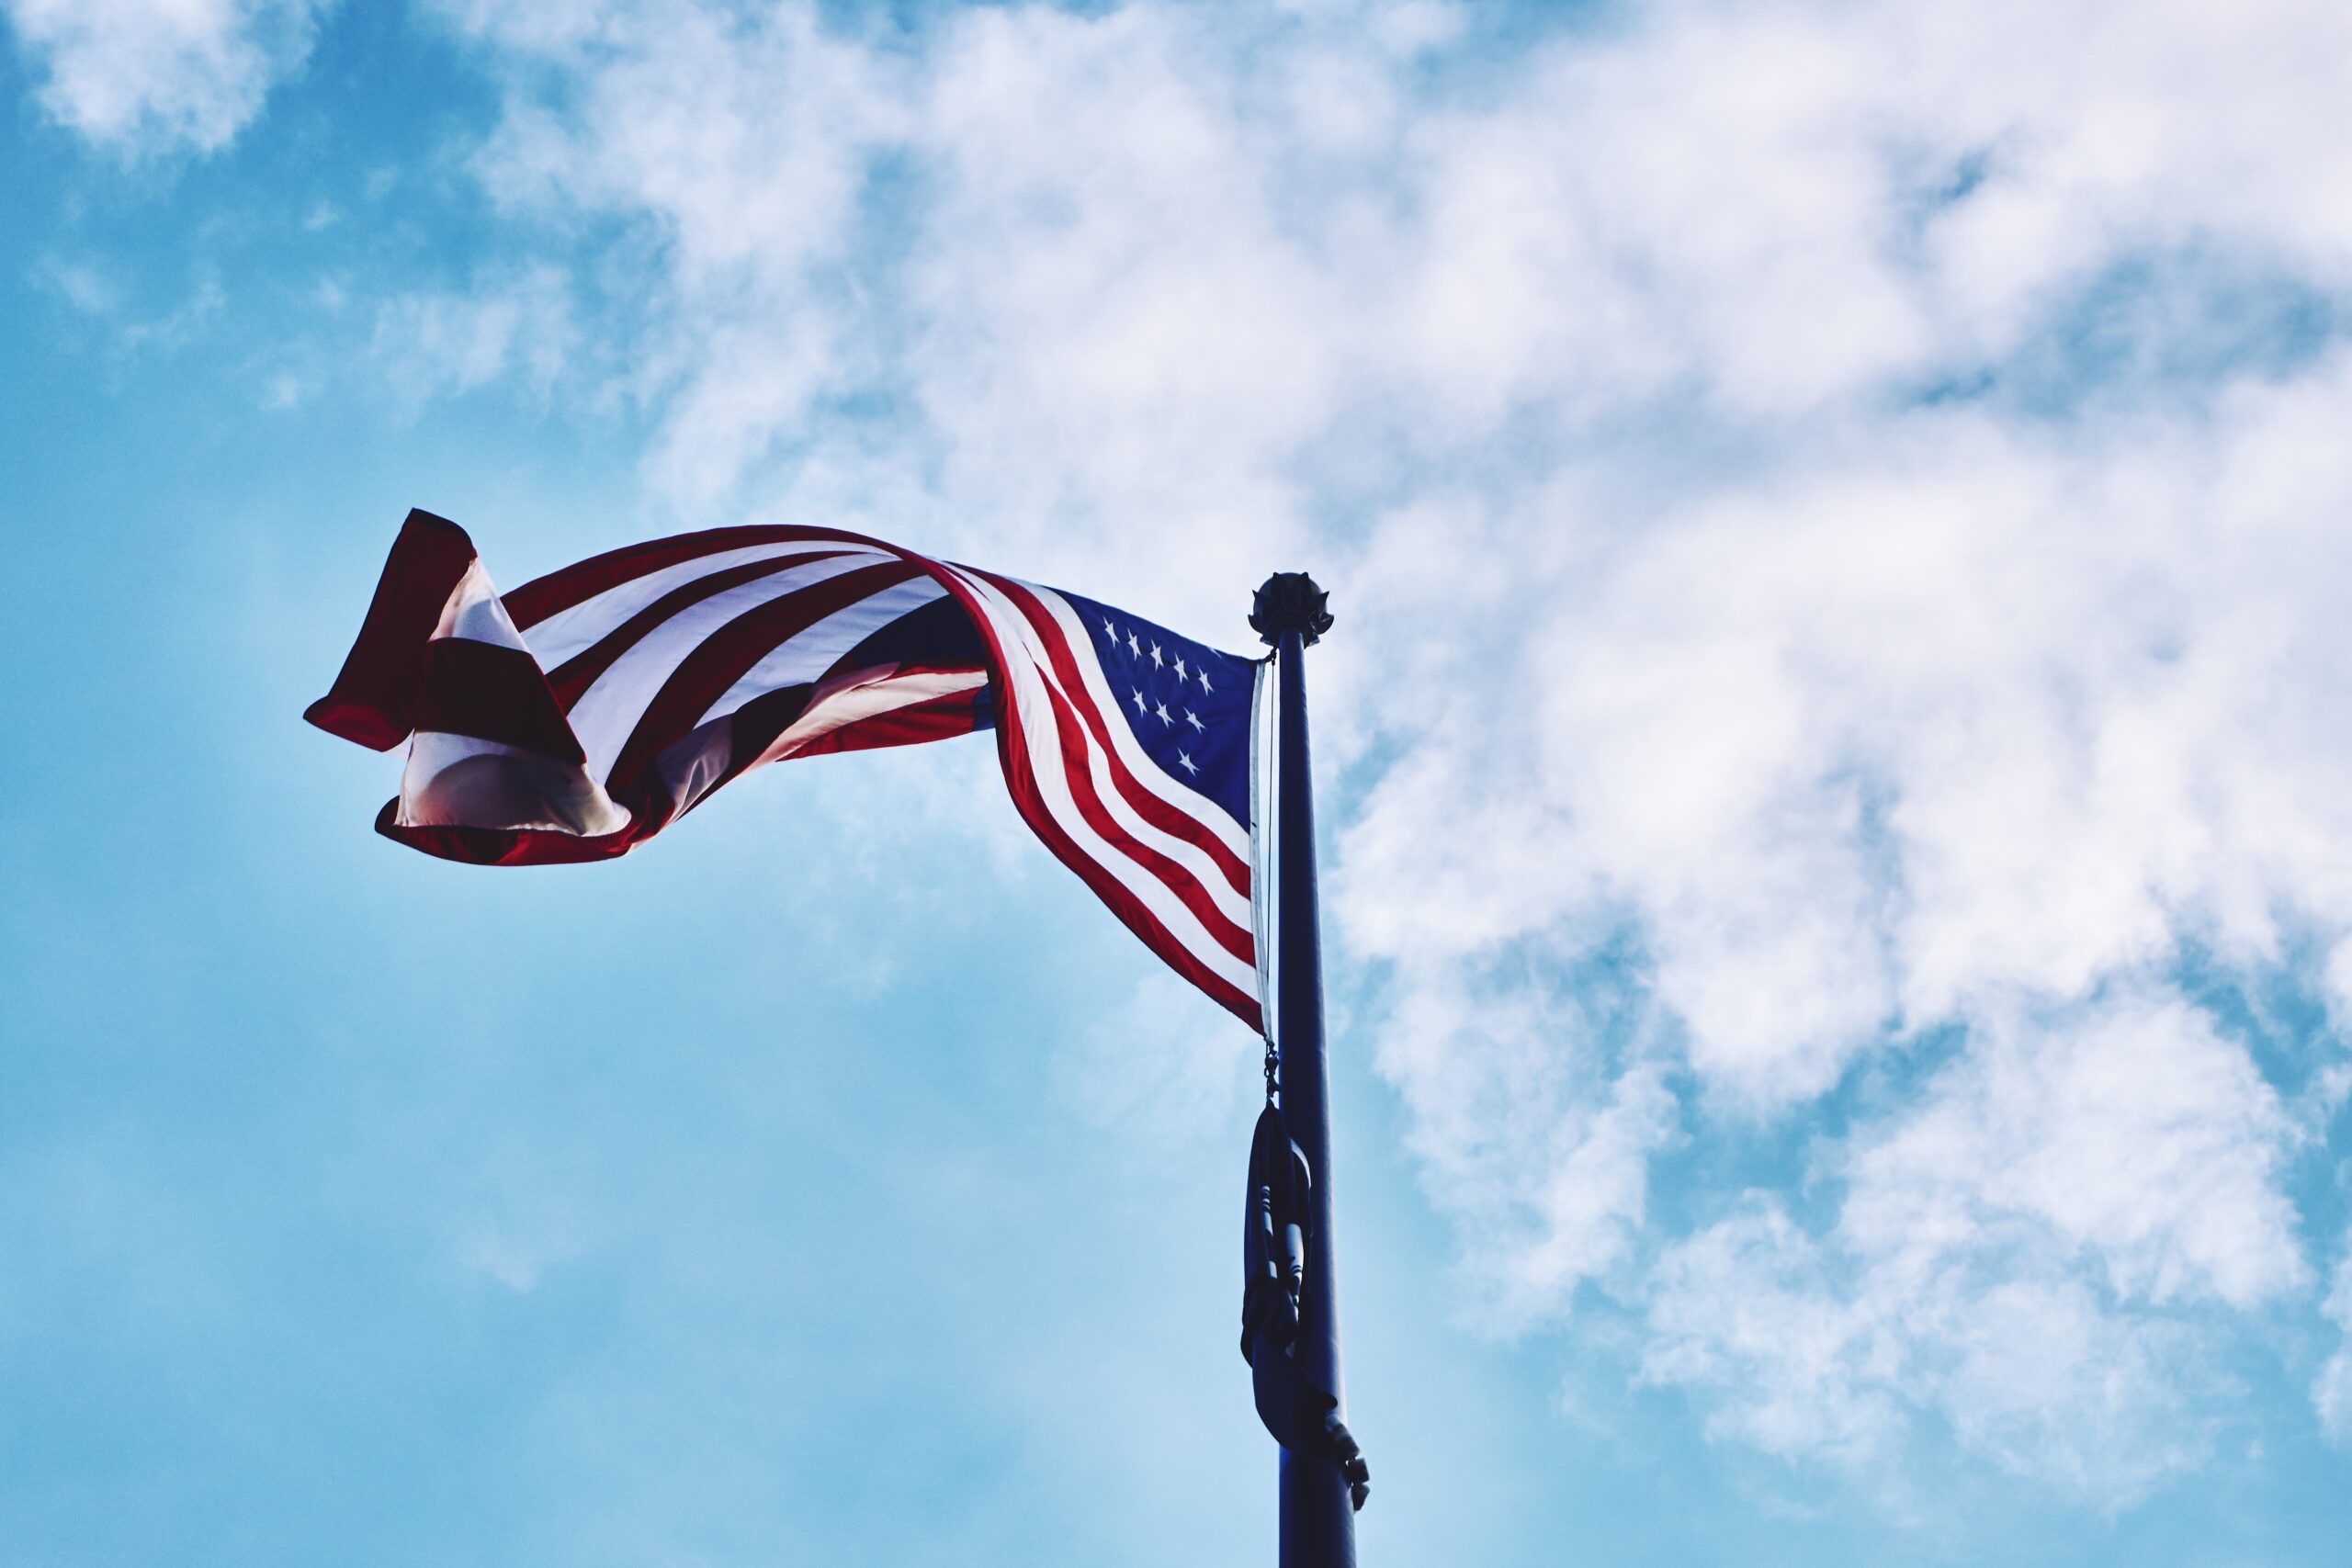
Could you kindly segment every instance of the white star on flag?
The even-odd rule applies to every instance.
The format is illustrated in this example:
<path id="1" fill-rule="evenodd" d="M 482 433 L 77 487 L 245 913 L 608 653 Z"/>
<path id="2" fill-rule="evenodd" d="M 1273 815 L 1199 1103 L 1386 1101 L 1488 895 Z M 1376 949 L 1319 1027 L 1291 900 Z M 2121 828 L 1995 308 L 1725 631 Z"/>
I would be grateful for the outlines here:
<path id="1" fill-rule="evenodd" d="M 1178 754 L 1179 764 L 1185 769 L 1188 774 L 1197 774 L 1198 769 L 1188 754 L 1180 750 Z"/>

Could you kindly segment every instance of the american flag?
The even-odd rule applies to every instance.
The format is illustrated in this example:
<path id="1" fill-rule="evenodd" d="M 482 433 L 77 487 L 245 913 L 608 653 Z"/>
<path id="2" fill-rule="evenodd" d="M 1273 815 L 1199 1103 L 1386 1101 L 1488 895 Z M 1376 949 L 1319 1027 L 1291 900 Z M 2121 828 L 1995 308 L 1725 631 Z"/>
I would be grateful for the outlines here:
<path id="1" fill-rule="evenodd" d="M 479 863 L 524 864 L 601 860 L 634 849 L 746 772 L 787 758 L 928 741 L 993 728 L 1013 804 L 1045 844 L 1176 971 L 1256 1028 L 1262 997 L 1253 912 L 1252 746 L 1258 662 L 1216 650 L 1096 601 L 922 556 L 845 531 L 786 525 L 724 528 L 634 545 L 582 561 L 500 596 L 458 525 L 420 511 L 408 516 L 335 685 L 304 716 L 322 728 L 379 750 L 406 750 L 400 794 L 378 816 L 378 831 L 431 854 Z"/>

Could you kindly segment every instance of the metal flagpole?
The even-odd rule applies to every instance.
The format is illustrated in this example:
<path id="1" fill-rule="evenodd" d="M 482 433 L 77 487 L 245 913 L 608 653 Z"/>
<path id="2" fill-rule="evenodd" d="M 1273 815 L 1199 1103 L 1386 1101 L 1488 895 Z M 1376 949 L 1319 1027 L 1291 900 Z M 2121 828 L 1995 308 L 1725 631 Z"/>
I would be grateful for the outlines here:
<path id="1" fill-rule="evenodd" d="M 1305 573 L 1277 573 L 1260 589 L 1250 623 L 1275 649 L 1279 700 L 1276 755 L 1276 988 L 1274 1023 L 1283 1119 L 1311 1172 L 1313 1211 L 1294 1357 L 1308 1380 L 1344 1404 L 1333 1266 L 1332 1193 L 1316 855 L 1302 653 L 1331 625 L 1324 592 Z M 1280 1450 L 1280 1568 L 1354 1568 L 1353 1514 L 1346 1477 L 1329 1456 Z"/>

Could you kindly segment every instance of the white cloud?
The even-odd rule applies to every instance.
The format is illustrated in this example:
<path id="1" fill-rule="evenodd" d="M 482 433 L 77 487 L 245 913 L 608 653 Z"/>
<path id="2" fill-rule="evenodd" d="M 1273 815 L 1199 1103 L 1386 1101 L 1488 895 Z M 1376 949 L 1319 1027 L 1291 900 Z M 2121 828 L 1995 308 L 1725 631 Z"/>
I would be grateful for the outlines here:
<path id="1" fill-rule="evenodd" d="M 2206 1455 L 2218 1427 L 2210 1399 L 2215 1381 L 2196 1332 L 2167 1320 L 2119 1317 L 2065 1268 L 2025 1251 L 1944 1257 L 1942 1278 L 1923 1279 L 1881 1258 L 1858 1269 L 1815 1243 L 1767 1198 L 1668 1250 L 1658 1265 L 1645 1378 L 1713 1391 L 1707 1431 L 1788 1459 L 1824 1460 L 1856 1472 L 1888 1476 L 1920 1410 L 1936 1410 L 1963 1446 L 2002 1466 L 2111 1505 L 2126 1504 Z"/>
<path id="2" fill-rule="evenodd" d="M 1883 1459 L 1923 1412 L 1940 1417 L 1963 1445 L 2010 1469 L 2051 1478 L 2114 1504 L 2201 1458 L 2220 1420 L 2211 1394 L 2224 1392 L 2201 1306 L 2254 1307 L 2303 1283 L 2305 1272 L 2276 1179 L 2292 1134 L 2277 1099 L 2239 1048 L 2218 1038 L 2200 1014 L 2176 1000 L 2134 996 L 2027 1027 L 2011 1021 L 1936 1077 L 1917 1107 L 1860 1138 L 1838 1171 L 1847 1197 L 1827 1235 L 1808 1236 L 1771 1197 L 1752 1196 L 1745 1212 L 1668 1249 L 1655 1275 L 1647 1378 L 1698 1389 L 1711 1405 L 1710 1429 L 1788 1456 L 1826 1457 L 1849 1464 Z"/>
<path id="3" fill-rule="evenodd" d="M 465 1228 L 457 1246 L 457 1260 L 461 1267 L 485 1275 L 515 1294 L 529 1294 L 549 1269 L 571 1259 L 578 1253 L 577 1242 L 562 1233 L 531 1234 L 483 1219 Z"/>
<path id="4" fill-rule="evenodd" d="M 1721 1222 L 1669 1251 L 1657 1270 L 1659 1297 L 1651 1314 L 1653 1338 L 1645 1374 L 1658 1383 L 1704 1382 L 1728 1391 L 1711 1420 L 1711 1432 L 1739 1437 L 1774 1453 L 1829 1456 L 1851 1462 L 1880 1453 L 1900 1427 L 1901 1406 L 1894 1390 L 1896 1356 L 1879 1343 L 1873 1306 L 1831 1282 L 1816 1249 L 1779 1206 L 1767 1200 L 1737 1217 Z"/>
<path id="5" fill-rule="evenodd" d="M 1648 1203 L 1648 1157 L 1678 1135 L 1677 1110 L 1655 1026 L 1631 980 L 1598 970 L 1543 987 L 1517 988 L 1442 969 L 1408 989 L 1406 1001 L 1385 1029 L 1378 1063 L 1416 1111 L 1411 1144 L 1440 1201 L 1465 1218 L 1464 1253 L 1484 1296 L 1478 1315 L 1505 1329 L 1560 1314 L 1580 1281 L 1623 1286 Z M 1559 1050 L 1563 1038 L 1609 1043 L 1612 1057 Z"/>
<path id="6" fill-rule="evenodd" d="M 1171 975 L 1149 974 L 1139 983 L 1129 1001 L 1084 1037 L 1057 1049 L 1054 1075 L 1062 1096 L 1092 1123 L 1118 1132 L 1123 1140 L 1152 1159 L 1198 1158 L 1233 1122 L 1244 1104 L 1256 1105 L 1260 1057 L 1250 1039 L 1236 1030 L 1207 1027 L 1191 1007 L 1188 985 Z"/>
<path id="7" fill-rule="evenodd" d="M 386 300 L 378 310 L 369 353 L 394 392 L 413 401 L 469 391 L 506 374 L 518 374 L 536 390 L 546 392 L 564 371 L 574 338 L 567 281 L 557 268 L 538 265 L 514 277 L 489 282 L 470 292 L 407 294 Z"/>
<path id="8" fill-rule="evenodd" d="M 226 144 L 258 114 L 273 83 L 299 67 L 308 54 L 322 0 L 6 0 L 7 14 L 28 56 L 42 67 L 41 105 L 51 118 L 96 144 L 133 156 L 182 147 L 207 153 Z"/>
<path id="9" fill-rule="evenodd" d="M 1226 627 L 1263 570 L 1305 560 L 1334 582 L 1341 628 L 1317 656 L 1318 741 L 1346 770 L 1332 891 L 1340 937 L 1378 969 L 1379 1058 L 1497 1322 L 1560 1314 L 1589 1280 L 1647 1315 L 1650 1378 L 1694 1390 L 1721 1432 L 1787 1454 L 1874 1454 L 1928 1418 L 1996 1462 L 2130 1497 L 2203 1453 L 2228 1393 L 2208 1348 L 2254 1311 L 2315 1310 L 2286 1179 L 2304 1142 L 2243 1044 L 2174 985 L 2182 958 L 2327 995 L 2341 1022 L 2352 959 L 2307 974 L 2297 953 L 2352 951 L 2352 640 L 2335 600 L 2352 568 L 2352 359 L 2329 337 L 2352 279 L 2352 105 L 2337 81 L 2352 17 L 2335 5 L 1655 6 L 1500 58 L 1469 11 L 1432 7 L 981 9 L 910 37 L 831 31 L 806 5 L 747 13 L 674 4 L 445 8 L 493 61 L 506 110 L 478 167 L 523 234 L 576 277 L 621 388 L 655 415 L 649 482 L 696 524 L 758 511 L 826 516 L 1116 594 L 1161 617 Z M 1867 1078 L 1846 1134 L 1805 1145 L 1837 1218 L 1808 1231 L 1792 1191 L 1683 1193 L 1695 1235 L 1656 1234 L 1658 1161 L 1690 1139 L 1781 1128 Z M 455 389 L 508 362 L 485 323 L 451 314 Z M 388 317 L 429 338 L 426 306 Z"/>
<path id="10" fill-rule="evenodd" d="M 72 260 L 52 254 L 42 256 L 31 272 L 31 280 L 54 291 L 77 312 L 86 316 L 103 316 L 113 312 L 121 303 L 121 290 L 105 268 L 95 262 Z"/>
<path id="11" fill-rule="evenodd" d="M 2324 1364 L 2312 1392 L 2314 1404 L 2324 1431 L 2340 1441 L 2352 1442 L 2352 1250 L 2348 1250 L 2335 1272 L 2332 1290 L 2322 1310 L 2342 1336 L 2337 1348 Z"/>
<path id="12" fill-rule="evenodd" d="M 842 318 L 861 285 L 846 268 L 871 154 L 905 118 L 889 61 L 824 35 L 809 5 L 784 5 L 741 15 L 716 6 L 659 5 L 630 8 L 550 6 L 445 7 L 461 30 L 501 50 L 512 67 L 506 119 L 479 162 L 486 185 L 511 212 L 560 221 L 616 216 L 633 222 L 662 262 L 662 286 L 646 296 L 632 271 L 616 308 L 631 332 L 621 380 L 663 414 L 647 467 L 665 491 L 688 500 L 713 500 L 807 415 L 817 399 L 846 389 L 870 362 Z"/>
<path id="13" fill-rule="evenodd" d="M 2324 582 L 2343 569 L 2346 542 L 2330 520 L 2352 482 L 2300 458 L 2303 495 L 2267 495 L 2269 465 L 2352 403 L 2352 374 L 2333 363 L 2292 388 L 2247 395 L 2219 413 L 2059 440 L 1973 414 L 1920 413 L 1875 424 L 1868 451 L 1835 450 L 1760 483 L 1667 503 L 1630 540 L 1621 533 L 1457 610 L 1437 593 L 1414 604 L 1469 645 L 1485 624 L 1497 662 L 1529 671 L 1535 723 L 1411 716 L 1388 728 L 1459 761 L 1400 766 L 1377 789 L 1345 850 L 1378 858 L 1351 901 L 1356 932 L 1377 952 L 1422 952 L 1443 930 L 1501 941 L 1562 914 L 1630 906 L 1706 1077 L 1741 1097 L 1766 1102 L 1816 1093 L 1893 1019 L 1914 1030 L 1949 1022 L 2008 992 L 2077 998 L 2106 977 L 2165 963 L 2183 935 L 2213 942 L 2245 962 L 2275 953 L 2281 914 L 2339 926 L 2352 915 L 2342 849 L 2352 756 L 2321 720 L 2346 690 Z M 1510 807 L 1550 851 L 1443 900 L 1465 864 L 1502 853 L 1481 810 L 1455 811 L 1475 776 L 1510 780 Z M 1574 515 L 1538 497 L 1518 531 L 1578 530 Z M 1425 766 L 1462 775 L 1434 795 L 1421 785 Z M 1493 931 L 1498 894 L 1516 930 Z"/>
<path id="14" fill-rule="evenodd" d="M 2047 1019 L 2004 1018 L 1982 1029 L 1968 1054 L 1931 1085 L 1922 1105 L 1854 1153 L 1840 1233 L 1855 1250 L 1890 1258 L 1926 1256 L 2024 1224 L 2052 1247 L 2094 1259 L 2109 1294 L 2159 1303 L 2208 1300 L 2249 1309 L 2304 1282 L 2305 1270 L 2278 1177 L 2295 1136 L 2292 1122 L 2243 1047 L 2220 1038 L 2203 1013 L 2173 997 L 2123 995 Z"/>

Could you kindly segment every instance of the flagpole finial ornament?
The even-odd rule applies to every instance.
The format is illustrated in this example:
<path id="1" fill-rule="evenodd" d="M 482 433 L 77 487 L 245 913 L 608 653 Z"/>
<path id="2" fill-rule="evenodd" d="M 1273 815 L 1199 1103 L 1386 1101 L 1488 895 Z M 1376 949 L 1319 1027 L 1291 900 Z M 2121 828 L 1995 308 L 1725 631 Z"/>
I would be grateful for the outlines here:
<path id="1" fill-rule="evenodd" d="M 1250 623 L 1268 645 L 1277 644 L 1284 632 L 1299 632 L 1303 645 L 1314 645 L 1335 623 L 1327 606 L 1328 593 L 1305 572 L 1278 572 L 1270 577 L 1257 592 Z"/>

